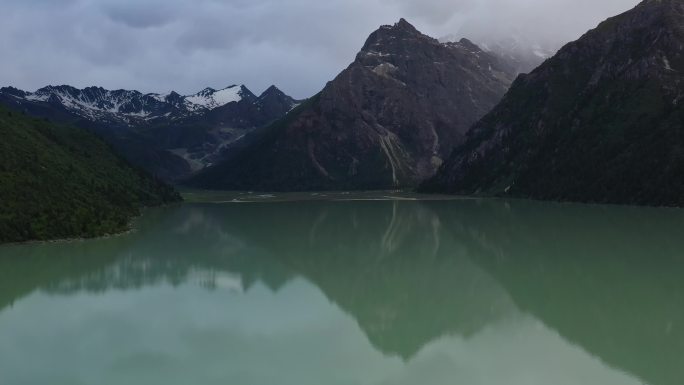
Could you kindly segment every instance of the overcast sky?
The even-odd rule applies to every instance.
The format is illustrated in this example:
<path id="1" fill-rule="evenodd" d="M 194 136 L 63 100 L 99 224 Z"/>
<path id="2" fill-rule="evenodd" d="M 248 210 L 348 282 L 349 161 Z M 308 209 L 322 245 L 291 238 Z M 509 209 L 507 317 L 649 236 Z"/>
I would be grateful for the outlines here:
<path id="1" fill-rule="evenodd" d="M 435 37 L 453 34 L 474 39 L 498 38 L 514 33 L 532 41 L 558 43 L 573 40 L 605 18 L 633 8 L 640 0 L 0 0 L 0 86 L 11 85 L 31 91 L 48 84 L 68 84 L 81 87 L 97 85 L 112 89 L 137 89 L 144 92 L 163 92 L 174 90 L 184 94 L 193 93 L 207 86 L 220 88 L 233 84 L 244 84 L 257 94 L 273 83 L 294 97 L 307 97 L 319 91 L 326 83 L 351 62 L 369 34 L 383 24 L 393 24 L 402 16 L 423 32 Z"/>

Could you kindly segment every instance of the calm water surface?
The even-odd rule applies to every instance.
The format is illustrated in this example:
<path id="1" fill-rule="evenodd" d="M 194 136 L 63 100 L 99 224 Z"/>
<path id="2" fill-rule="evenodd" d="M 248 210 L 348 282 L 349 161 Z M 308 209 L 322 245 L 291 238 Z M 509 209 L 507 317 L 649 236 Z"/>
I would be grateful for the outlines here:
<path id="1" fill-rule="evenodd" d="M 606 207 L 489 200 L 417 201 L 270 201 L 273 197 L 261 196 L 256 203 L 192 203 L 148 211 L 138 222 L 134 233 L 113 238 L 79 242 L 0 246 L 0 385 L 158 384 L 325 385 L 436 384 L 496 385 L 681 385 L 684 381 L 684 210 Z"/>

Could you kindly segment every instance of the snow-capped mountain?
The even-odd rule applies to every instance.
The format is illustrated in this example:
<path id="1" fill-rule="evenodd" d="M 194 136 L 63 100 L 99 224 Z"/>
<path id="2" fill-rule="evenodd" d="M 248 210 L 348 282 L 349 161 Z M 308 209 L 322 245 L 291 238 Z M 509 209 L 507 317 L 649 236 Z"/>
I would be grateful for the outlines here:
<path id="1" fill-rule="evenodd" d="M 166 119 L 175 120 L 199 115 L 231 103 L 237 103 L 244 99 L 253 102 L 259 99 L 248 89 L 243 85 L 234 85 L 218 90 L 211 88 L 207 88 L 195 94 L 183 96 L 175 92 L 171 92 L 164 94 L 153 93 L 145 94 L 137 91 L 125 90 L 109 90 L 99 87 L 90 87 L 79 89 L 66 85 L 60 86 L 47 86 L 32 93 L 10 88 L 0 88 L 0 94 L 10 95 L 20 101 L 35 102 L 40 102 L 62 107 L 74 114 L 92 121 L 105 121 L 118 122 L 130 125 L 138 124 L 142 121 L 150 121 L 158 119 Z"/>
<path id="2" fill-rule="evenodd" d="M 76 88 L 68 85 L 44 87 L 34 92 L 27 92 L 12 87 L 0 88 L 0 103 L 29 114 L 59 122 L 75 124 L 95 131 L 116 148 L 130 161 L 167 180 L 178 180 L 219 160 L 227 146 L 239 140 L 247 133 L 282 117 L 299 103 L 272 85 L 258 97 L 243 85 L 234 85 L 221 89 L 207 88 L 193 95 L 181 95 L 177 92 L 144 94 L 133 90 L 109 90 L 99 87 Z"/>

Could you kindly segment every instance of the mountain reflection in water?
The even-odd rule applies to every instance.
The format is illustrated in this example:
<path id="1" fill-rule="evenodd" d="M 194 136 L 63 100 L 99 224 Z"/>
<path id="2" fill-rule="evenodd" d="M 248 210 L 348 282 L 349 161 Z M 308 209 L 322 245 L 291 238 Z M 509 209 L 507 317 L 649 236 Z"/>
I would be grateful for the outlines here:
<path id="1" fill-rule="evenodd" d="M 0 373 L 9 373 L 11 379 L 26 380 L 20 366 L 3 367 L 12 357 L 41 357 L 20 342 L 22 320 L 11 318 L 25 307 L 27 314 L 40 315 L 48 307 L 44 302 L 110 295 L 130 298 L 170 287 L 174 291 L 163 295 L 169 302 L 162 309 L 173 309 L 176 319 L 168 319 L 169 335 L 183 334 L 174 329 L 184 318 L 245 317 L 232 321 L 246 329 L 269 323 L 269 333 L 309 320 L 308 312 L 339 327 L 340 337 L 331 336 L 335 328 L 321 337 L 315 331 L 288 342 L 299 346 L 300 354 L 277 356 L 278 349 L 256 338 L 253 330 L 222 329 L 216 335 L 191 338 L 185 345 L 192 346 L 210 338 L 197 348 L 196 358 L 207 364 L 209 354 L 219 362 L 234 360 L 238 351 L 261 358 L 260 367 L 273 364 L 264 350 L 289 363 L 278 383 L 321 383 L 328 376 L 346 383 L 439 383 L 457 380 L 483 384 L 679 384 L 684 375 L 684 211 L 483 200 L 365 202 L 270 202 L 236 204 L 191 203 L 172 208 L 150 210 L 139 221 L 135 232 L 124 236 L 81 242 L 2 246 L 0 247 Z M 329 354 L 338 361 L 320 362 L 320 378 L 294 375 L 299 366 L 308 367 L 305 358 L 322 361 Z M 217 374 L 215 380 L 240 379 L 244 383 L 269 382 L 264 377 L 236 376 L 251 364 L 236 361 L 235 378 Z M 207 293 L 225 293 L 225 308 L 201 307 Z M 366 349 L 348 320 L 353 320 L 375 352 Z M 235 352 L 213 344 L 237 332 L 225 345 L 237 344 Z M 130 373 L 140 360 L 118 362 Z M 252 295 L 269 306 L 246 303 Z M 263 287 L 276 297 L 264 301 Z M 122 355 L 138 357 L 124 345 Z M 344 355 L 356 351 L 358 362 Z"/>

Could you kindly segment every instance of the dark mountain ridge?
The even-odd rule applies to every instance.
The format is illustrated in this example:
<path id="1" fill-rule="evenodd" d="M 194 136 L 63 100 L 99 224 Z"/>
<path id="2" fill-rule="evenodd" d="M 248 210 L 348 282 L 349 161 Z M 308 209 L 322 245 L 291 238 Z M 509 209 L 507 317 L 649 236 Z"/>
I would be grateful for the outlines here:
<path id="1" fill-rule="evenodd" d="M 501 195 L 538 199 L 606 203 L 681 206 L 684 201 L 684 108 L 681 102 L 684 91 L 684 2 L 680 0 L 646 0 L 632 10 L 607 20 L 575 42 L 567 45 L 533 72 L 518 78 L 500 104 L 473 127 L 464 145 L 457 148 L 435 177 L 423 186 L 423 190 L 465 194 Z"/>

